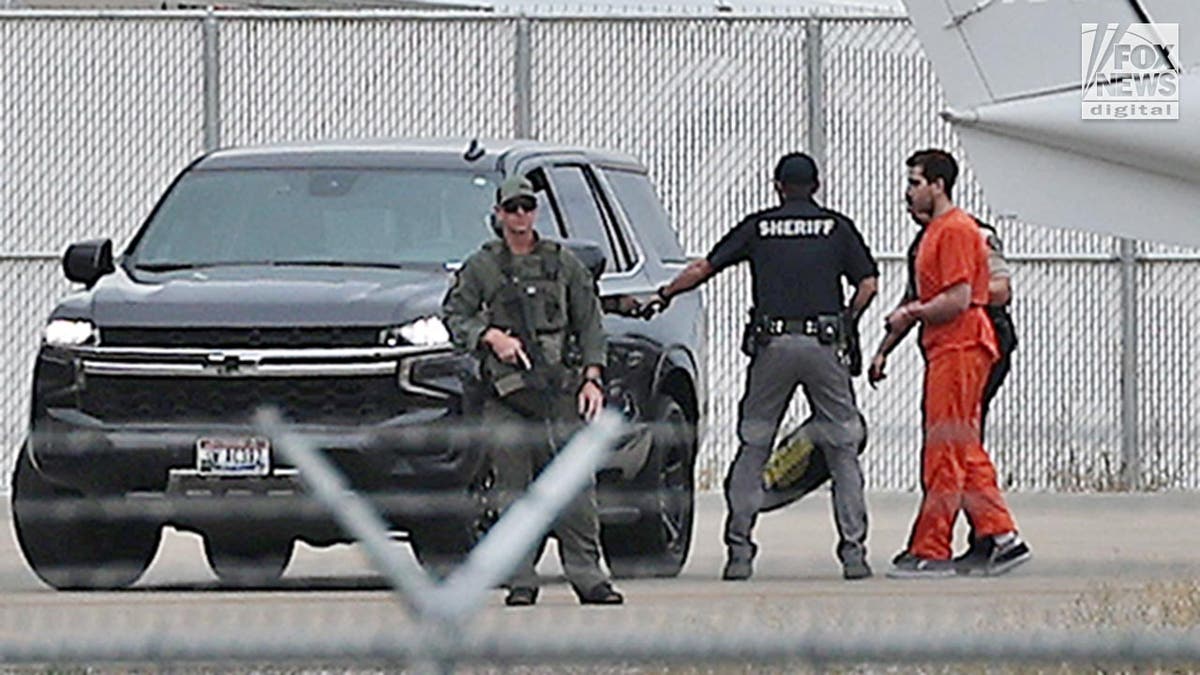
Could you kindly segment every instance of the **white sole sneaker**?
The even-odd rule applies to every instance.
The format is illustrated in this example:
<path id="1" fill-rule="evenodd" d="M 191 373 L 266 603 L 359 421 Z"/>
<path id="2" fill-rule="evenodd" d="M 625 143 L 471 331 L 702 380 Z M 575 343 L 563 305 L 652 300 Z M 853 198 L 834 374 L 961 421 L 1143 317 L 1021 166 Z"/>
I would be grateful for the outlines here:
<path id="1" fill-rule="evenodd" d="M 988 565 L 981 572 L 986 576 L 998 576 L 1008 573 L 1020 565 L 1031 560 L 1032 556 L 1031 550 L 1025 542 L 1018 540 L 1008 546 L 997 550 Z"/>
<path id="2" fill-rule="evenodd" d="M 893 567 L 887 571 L 886 576 L 893 579 L 941 579 L 952 578 L 958 575 L 953 566 L 941 567 L 943 566 L 935 566 L 933 567 L 920 567 L 916 568 L 904 567 Z"/>

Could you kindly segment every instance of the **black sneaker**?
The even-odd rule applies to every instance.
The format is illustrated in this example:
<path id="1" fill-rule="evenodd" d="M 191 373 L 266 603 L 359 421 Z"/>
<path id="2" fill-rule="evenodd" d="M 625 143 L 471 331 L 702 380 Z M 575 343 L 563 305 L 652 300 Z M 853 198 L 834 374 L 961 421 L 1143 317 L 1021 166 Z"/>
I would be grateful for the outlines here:
<path id="1" fill-rule="evenodd" d="M 519 606 L 530 606 L 535 604 L 537 600 L 539 592 L 539 588 L 523 587 L 518 586 L 510 589 L 505 599 L 505 605 L 510 607 Z"/>
<path id="2" fill-rule="evenodd" d="M 951 560 L 937 560 L 920 558 L 906 552 L 893 560 L 893 566 L 887 573 L 888 578 L 903 579 L 935 579 L 952 577 L 956 575 L 955 567 Z"/>
<path id="3" fill-rule="evenodd" d="M 577 587 L 575 590 L 581 604 L 619 605 L 624 603 L 624 596 L 618 591 L 608 582 L 603 582 L 587 591 L 580 591 Z"/>
<path id="4" fill-rule="evenodd" d="M 746 580 L 751 577 L 753 570 L 752 560 L 748 558 L 739 558 L 731 557 L 727 561 L 722 574 L 722 579 L 726 581 L 737 581 Z"/>
<path id="5" fill-rule="evenodd" d="M 988 576 L 998 576 L 1006 573 L 1020 565 L 1030 560 L 1032 556 L 1030 548 L 1019 536 L 1014 535 L 1012 539 L 1004 544 L 995 543 L 990 553 L 985 573 Z"/>
<path id="6" fill-rule="evenodd" d="M 994 549 L 994 541 L 990 536 L 982 540 L 973 541 L 966 551 L 961 555 L 953 559 L 954 566 L 957 574 L 966 576 L 977 575 L 986 576 L 990 559 Z"/>
<path id="7" fill-rule="evenodd" d="M 843 565 L 843 578 L 846 580 L 859 580 L 869 578 L 874 575 L 868 563 L 864 560 L 849 561 Z"/>

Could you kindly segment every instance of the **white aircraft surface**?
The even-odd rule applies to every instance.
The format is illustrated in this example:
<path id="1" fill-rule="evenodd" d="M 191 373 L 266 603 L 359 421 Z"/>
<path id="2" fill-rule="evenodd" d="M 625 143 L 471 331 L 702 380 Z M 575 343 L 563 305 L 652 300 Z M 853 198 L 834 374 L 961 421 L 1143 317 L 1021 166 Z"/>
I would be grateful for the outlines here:
<path id="1" fill-rule="evenodd" d="M 911 20 L 943 86 L 950 106 L 942 115 L 954 125 L 990 202 L 999 214 L 1041 225 L 1076 229 L 1160 242 L 1200 246 L 1200 0 L 905 0 Z M 1123 115 L 1123 119 L 1082 119 L 1086 116 Z M 1155 115 L 1177 119 L 1132 119 Z"/>

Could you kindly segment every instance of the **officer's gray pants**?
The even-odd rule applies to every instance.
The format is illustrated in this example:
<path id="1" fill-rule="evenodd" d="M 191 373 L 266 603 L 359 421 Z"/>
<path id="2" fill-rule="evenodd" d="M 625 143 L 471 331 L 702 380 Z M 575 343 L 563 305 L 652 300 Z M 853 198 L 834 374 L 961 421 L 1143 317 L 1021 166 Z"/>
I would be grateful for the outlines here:
<path id="1" fill-rule="evenodd" d="M 771 338 L 767 345 L 760 347 L 750 366 L 745 394 L 740 404 L 738 431 L 740 447 L 725 480 L 727 515 L 724 538 L 730 558 L 749 559 L 757 552 L 751 534 L 764 498 L 762 471 L 772 451 L 775 435 L 797 385 L 802 385 L 815 421 L 813 441 L 823 450 L 832 478 L 833 509 L 839 537 L 837 556 L 843 563 L 864 560 L 868 519 L 863 492 L 863 476 L 856 452 L 864 432 L 847 368 L 840 363 L 834 346 L 821 344 L 814 336 L 784 335 Z"/>
<path id="2" fill-rule="evenodd" d="M 496 475 L 496 487 L 501 498 L 501 508 L 506 511 L 508 506 L 524 494 L 530 484 L 567 441 L 571 431 L 578 428 L 578 424 L 556 424 L 557 448 L 550 441 L 550 434 L 544 421 L 526 418 L 495 399 L 485 402 L 484 415 L 489 425 L 501 424 L 524 425 L 529 429 L 519 442 L 493 446 L 492 453 Z M 599 565 L 600 555 L 599 526 L 594 485 L 589 485 L 555 521 L 553 531 L 558 538 L 560 558 L 567 580 L 580 591 L 588 591 L 609 579 Z M 526 556 L 509 581 L 511 586 L 535 588 L 539 585 L 535 567 L 542 548 L 538 547 Z M 559 402 L 563 417 L 575 416 L 575 400 L 564 397 Z"/>

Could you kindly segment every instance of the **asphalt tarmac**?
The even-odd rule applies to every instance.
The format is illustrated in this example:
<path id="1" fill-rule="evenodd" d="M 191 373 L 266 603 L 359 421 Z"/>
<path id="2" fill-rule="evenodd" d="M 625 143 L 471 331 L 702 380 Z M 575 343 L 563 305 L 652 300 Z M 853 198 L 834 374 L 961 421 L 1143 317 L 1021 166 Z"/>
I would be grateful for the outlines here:
<path id="1" fill-rule="evenodd" d="M 919 498 L 914 494 L 870 494 L 870 559 L 876 577 L 858 582 L 843 581 L 832 551 L 835 543 L 828 492 L 821 491 L 790 507 L 761 517 L 757 533 L 761 549 L 753 578 L 743 582 L 721 582 L 723 500 L 716 494 L 700 495 L 692 556 L 679 578 L 617 580 L 628 601 L 623 607 L 581 607 L 562 578 L 552 544 L 539 569 L 546 579 L 540 602 L 532 608 L 505 608 L 502 590 L 493 591 L 468 627 L 487 633 L 569 643 L 608 633 L 652 642 L 663 634 L 694 641 L 698 655 L 712 644 L 705 637 L 745 633 L 783 636 L 808 629 L 833 630 L 844 636 L 873 636 L 892 631 L 952 636 L 1104 628 L 1162 630 L 1200 627 L 1200 495 L 1191 493 L 1127 494 L 1011 494 L 1010 503 L 1034 555 L 1032 561 L 1003 577 L 905 581 L 884 578 L 890 557 L 902 547 Z M 224 590 L 207 568 L 199 537 L 167 529 L 156 562 L 133 588 L 118 592 L 58 592 L 45 587 L 27 570 L 6 522 L 0 542 L 0 645 L 32 644 L 73 655 L 142 639 L 149 645 L 203 649 L 217 641 L 233 639 L 252 653 L 256 644 L 283 659 L 289 646 L 302 652 L 316 644 L 344 644 L 347 651 L 399 634 L 412 635 L 415 622 L 356 545 L 316 549 L 300 544 L 281 583 L 268 589 Z"/>

